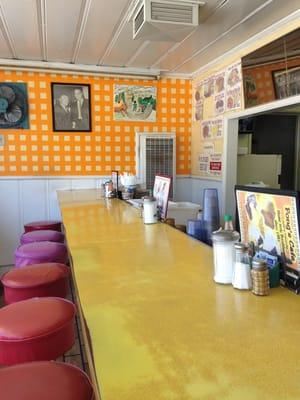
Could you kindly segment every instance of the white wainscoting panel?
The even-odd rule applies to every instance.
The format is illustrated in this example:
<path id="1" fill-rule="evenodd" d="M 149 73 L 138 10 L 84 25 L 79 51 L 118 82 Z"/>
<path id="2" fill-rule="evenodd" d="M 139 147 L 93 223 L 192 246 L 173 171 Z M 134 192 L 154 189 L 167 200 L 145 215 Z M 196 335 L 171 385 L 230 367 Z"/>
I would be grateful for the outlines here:
<path id="1" fill-rule="evenodd" d="M 72 188 L 72 183 L 70 179 L 53 179 L 48 181 L 48 191 L 49 215 L 49 219 L 52 220 L 59 220 L 61 219 L 61 215 L 57 199 L 57 190 L 71 190 Z"/>
<path id="2" fill-rule="evenodd" d="M 22 218 L 22 222 L 27 223 L 31 221 L 35 221 L 44 220 L 48 218 L 48 209 L 47 186 L 48 182 L 45 180 L 23 180 L 19 182 L 20 196 L 20 207 Z"/>
<path id="3" fill-rule="evenodd" d="M 19 192 L 19 185 L 15 180 L 9 181 L 6 180 L 2 181 L 0 179 L 0 265 L 12 264 L 13 255 L 16 245 L 16 239 L 21 235 L 21 223 L 20 225 L 21 218 Z"/>

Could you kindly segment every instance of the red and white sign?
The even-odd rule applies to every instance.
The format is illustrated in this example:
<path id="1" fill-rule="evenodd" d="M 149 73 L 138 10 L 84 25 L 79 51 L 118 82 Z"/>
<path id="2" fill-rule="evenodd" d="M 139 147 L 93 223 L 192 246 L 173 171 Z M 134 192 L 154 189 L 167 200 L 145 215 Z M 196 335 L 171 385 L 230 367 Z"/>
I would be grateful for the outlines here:
<path id="1" fill-rule="evenodd" d="M 210 162 L 210 171 L 221 171 L 222 169 L 222 163 L 220 162 Z"/>

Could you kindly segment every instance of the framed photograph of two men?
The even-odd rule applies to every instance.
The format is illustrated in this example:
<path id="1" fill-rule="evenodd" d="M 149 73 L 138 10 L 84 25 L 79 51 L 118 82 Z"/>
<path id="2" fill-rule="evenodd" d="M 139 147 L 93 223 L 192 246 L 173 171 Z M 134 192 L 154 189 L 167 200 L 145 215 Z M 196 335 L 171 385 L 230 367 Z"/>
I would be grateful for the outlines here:
<path id="1" fill-rule="evenodd" d="M 51 83 L 52 101 L 52 109 L 53 131 L 70 132 L 70 131 L 79 132 L 87 132 L 91 131 L 91 116 L 90 93 L 90 84 Z"/>

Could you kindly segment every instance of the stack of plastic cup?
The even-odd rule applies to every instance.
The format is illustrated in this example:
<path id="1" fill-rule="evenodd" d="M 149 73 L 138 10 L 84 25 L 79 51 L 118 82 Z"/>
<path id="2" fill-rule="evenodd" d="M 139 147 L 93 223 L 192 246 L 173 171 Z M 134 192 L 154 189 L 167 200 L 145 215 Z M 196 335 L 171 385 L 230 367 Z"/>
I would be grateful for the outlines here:
<path id="1" fill-rule="evenodd" d="M 201 241 L 205 241 L 206 237 L 206 232 L 204 228 L 204 224 L 202 220 L 198 219 L 191 219 L 187 220 L 187 226 L 186 231 L 188 235 L 193 237 Z"/>
<path id="2" fill-rule="evenodd" d="M 206 233 L 206 237 L 205 242 L 211 245 L 212 243 L 211 236 L 213 232 L 219 229 L 220 225 L 219 203 L 218 200 L 218 193 L 217 189 L 211 188 L 213 189 L 204 189 L 203 200 L 203 207 L 202 220 L 204 224 L 204 228 Z"/>

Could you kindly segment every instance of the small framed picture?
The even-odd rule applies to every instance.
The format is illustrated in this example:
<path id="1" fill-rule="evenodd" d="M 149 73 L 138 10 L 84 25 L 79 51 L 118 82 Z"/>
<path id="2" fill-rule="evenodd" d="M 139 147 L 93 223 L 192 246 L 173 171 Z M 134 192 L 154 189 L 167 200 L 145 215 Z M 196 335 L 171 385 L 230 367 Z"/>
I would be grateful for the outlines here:
<path id="1" fill-rule="evenodd" d="M 52 103 L 53 131 L 70 132 L 70 131 L 79 132 L 91 132 L 91 118 L 90 95 L 90 85 L 88 84 L 51 83 Z"/>
<path id="2" fill-rule="evenodd" d="M 172 178 L 169 176 L 156 175 L 155 178 L 153 190 L 153 196 L 156 198 L 159 215 L 159 219 L 163 220 L 167 218 L 167 213 L 169 197 L 170 190 L 171 186 Z"/>
<path id="3" fill-rule="evenodd" d="M 300 94 L 300 67 L 295 67 L 287 70 L 273 71 L 273 79 L 275 94 L 275 98 L 278 99 L 294 96 Z"/>

